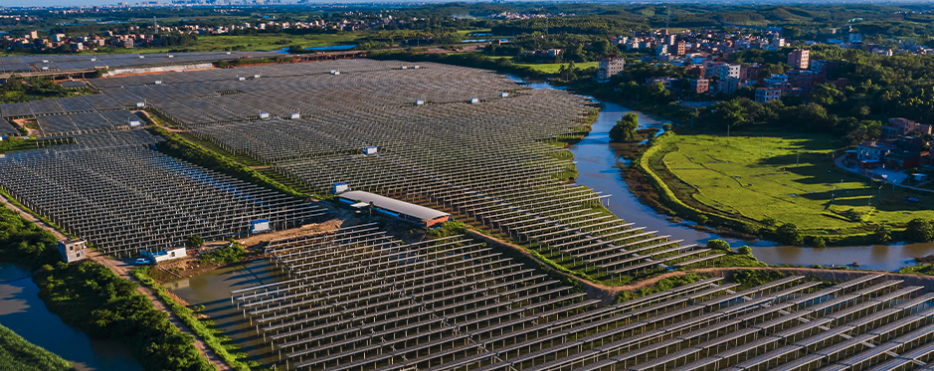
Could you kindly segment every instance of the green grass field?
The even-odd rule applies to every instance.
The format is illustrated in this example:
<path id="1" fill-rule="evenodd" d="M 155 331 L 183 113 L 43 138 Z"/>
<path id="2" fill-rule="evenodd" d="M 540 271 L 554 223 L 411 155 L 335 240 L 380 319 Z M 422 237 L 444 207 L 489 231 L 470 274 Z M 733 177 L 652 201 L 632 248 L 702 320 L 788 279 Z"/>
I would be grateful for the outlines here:
<path id="1" fill-rule="evenodd" d="M 792 223 L 812 234 L 842 234 L 863 233 L 875 228 L 866 226 L 867 222 L 899 225 L 917 217 L 934 219 L 934 194 L 893 190 L 892 185 L 881 188 L 882 203 L 878 202 L 880 182 L 873 182 L 869 186 L 866 179 L 834 168 L 830 152 L 842 153 L 834 144 L 839 142 L 838 138 L 817 135 L 783 136 L 734 136 L 728 139 L 724 136 L 700 135 L 677 135 L 664 142 L 664 148 L 650 160 L 651 166 L 682 199 L 692 205 L 734 217 L 745 217 L 760 221 L 770 216 L 780 223 Z M 921 202 L 913 204 L 906 201 L 909 196 L 921 198 Z M 872 206 L 867 205 L 872 195 Z M 850 214 L 851 210 L 859 214 Z"/>
<path id="2" fill-rule="evenodd" d="M 543 73 L 552 74 L 556 74 L 562 65 L 568 66 L 568 63 L 516 63 L 517 66 L 527 66 Z M 575 67 L 582 69 L 592 68 L 597 68 L 599 63 L 597 62 L 584 62 L 580 63 L 575 63 Z M 495 59 L 505 58 L 508 59 L 514 59 L 510 56 L 488 56 L 488 58 Z"/>

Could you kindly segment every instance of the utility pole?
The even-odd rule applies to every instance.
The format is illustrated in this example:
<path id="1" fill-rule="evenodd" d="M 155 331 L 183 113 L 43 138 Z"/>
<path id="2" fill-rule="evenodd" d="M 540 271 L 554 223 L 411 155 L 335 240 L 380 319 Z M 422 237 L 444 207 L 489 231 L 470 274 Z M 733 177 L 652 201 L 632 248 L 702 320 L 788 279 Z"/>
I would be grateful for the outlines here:
<path id="1" fill-rule="evenodd" d="M 728 142 L 729 144 L 730 130 L 730 125 L 728 125 L 728 131 L 727 135 L 728 134 L 727 136 Z"/>
<path id="2" fill-rule="evenodd" d="M 797 152 L 796 167 L 800 166 L 799 165 L 800 157 L 800 150 L 799 148 Z"/>
<path id="3" fill-rule="evenodd" d="M 760 157 L 762 156 L 763 152 L 763 144 L 764 136 L 760 136 Z"/>
<path id="4" fill-rule="evenodd" d="M 667 10 L 666 29 L 666 35 L 669 35 L 670 14 L 671 14 L 670 10 L 670 6 L 666 6 Z"/>

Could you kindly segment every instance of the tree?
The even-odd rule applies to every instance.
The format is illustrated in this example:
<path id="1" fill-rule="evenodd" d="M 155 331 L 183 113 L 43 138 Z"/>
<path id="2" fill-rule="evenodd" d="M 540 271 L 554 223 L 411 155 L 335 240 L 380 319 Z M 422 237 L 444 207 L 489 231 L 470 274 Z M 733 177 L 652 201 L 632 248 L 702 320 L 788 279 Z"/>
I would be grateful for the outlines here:
<path id="1" fill-rule="evenodd" d="M 753 257 L 753 252 L 750 246 L 745 245 L 741 247 L 740 247 L 738 251 L 740 254 L 745 255 L 751 257 Z"/>
<path id="2" fill-rule="evenodd" d="M 195 249 L 199 248 L 203 245 L 205 241 L 204 242 L 203 238 L 198 235 L 192 235 L 187 238 L 185 245 L 187 249 Z"/>
<path id="3" fill-rule="evenodd" d="M 791 223 L 786 223 L 779 227 L 776 231 L 779 241 L 789 245 L 800 245 L 803 241 L 803 237 L 800 231 L 797 226 Z"/>
<path id="4" fill-rule="evenodd" d="M 917 218 L 910 221 L 907 226 L 905 233 L 907 238 L 910 240 L 918 242 L 926 242 L 934 239 L 934 229 L 928 220 L 921 218 Z"/>
<path id="5" fill-rule="evenodd" d="M 636 131 L 639 125 L 638 116 L 634 113 L 628 113 L 623 116 L 621 120 L 617 121 L 616 125 L 610 130 L 609 135 L 612 142 L 634 141 L 637 137 Z"/>
<path id="6" fill-rule="evenodd" d="M 708 241 L 707 246 L 708 249 L 726 251 L 731 251 L 731 249 L 730 245 L 726 241 L 715 239 L 716 240 L 712 240 Z"/>
<path id="7" fill-rule="evenodd" d="M 707 216 L 703 215 L 698 215 L 695 219 L 699 225 L 705 225 L 709 222 L 709 218 Z"/>
<path id="8" fill-rule="evenodd" d="M 762 223 L 768 226 L 774 226 L 777 222 L 777 220 L 769 215 L 761 220 Z"/>
<path id="9" fill-rule="evenodd" d="M 891 241 L 892 237 L 891 236 L 891 229 L 887 224 L 882 224 L 874 231 L 874 239 L 876 243 L 885 244 Z"/>

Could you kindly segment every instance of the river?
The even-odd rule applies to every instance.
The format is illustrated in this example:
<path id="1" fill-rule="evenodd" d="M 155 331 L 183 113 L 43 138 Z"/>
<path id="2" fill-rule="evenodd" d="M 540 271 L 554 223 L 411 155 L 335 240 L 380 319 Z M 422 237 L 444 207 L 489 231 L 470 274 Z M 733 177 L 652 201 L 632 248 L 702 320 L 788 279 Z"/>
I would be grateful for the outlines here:
<path id="1" fill-rule="evenodd" d="M 574 154 L 579 174 L 577 182 L 604 194 L 611 194 L 608 208 L 619 217 L 638 226 L 643 226 L 662 235 L 670 235 L 672 239 L 683 239 L 685 244 L 690 243 L 704 244 L 711 239 L 724 239 L 734 247 L 749 245 L 759 260 L 771 264 L 787 264 L 807 266 L 817 264 L 824 266 L 858 263 L 861 269 L 885 270 L 889 271 L 913 264 L 913 258 L 934 253 L 934 244 L 928 243 L 853 246 L 818 248 L 791 246 L 784 246 L 774 242 L 761 240 L 751 241 L 738 240 L 696 230 L 684 225 L 668 221 L 665 215 L 659 214 L 649 207 L 643 204 L 628 190 L 619 170 L 614 168 L 620 155 L 609 146 L 609 131 L 624 114 L 634 111 L 639 117 L 640 128 L 659 128 L 668 121 L 658 117 L 631 110 L 617 104 L 595 100 L 603 104 L 604 108 L 592 126 L 591 133 L 580 142 L 567 148 Z M 564 89 L 542 82 L 534 82 L 527 85 L 534 89 Z M 516 81 L 523 81 L 513 76 Z"/>
<path id="2" fill-rule="evenodd" d="M 78 371 L 131 371 L 142 370 L 142 366 L 134 359 L 129 348 L 125 345 L 115 341 L 91 339 L 83 332 L 64 323 L 59 316 L 49 311 L 42 300 L 38 296 L 39 288 L 32 280 L 28 271 L 10 263 L 0 263 L 0 324 L 9 328 L 28 341 L 54 353 L 71 362 Z"/>

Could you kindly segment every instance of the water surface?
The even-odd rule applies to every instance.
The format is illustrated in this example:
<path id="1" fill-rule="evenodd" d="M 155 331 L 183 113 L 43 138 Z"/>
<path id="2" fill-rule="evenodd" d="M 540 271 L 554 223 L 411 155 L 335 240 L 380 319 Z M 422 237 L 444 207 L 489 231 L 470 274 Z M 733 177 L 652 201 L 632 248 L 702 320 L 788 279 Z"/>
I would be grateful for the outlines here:
<path id="1" fill-rule="evenodd" d="M 595 100 L 603 104 L 604 108 L 593 125 L 591 133 L 580 142 L 567 148 L 574 154 L 579 175 L 577 182 L 604 194 L 611 194 L 608 208 L 620 218 L 677 240 L 683 240 L 684 244 L 703 244 L 712 239 L 724 239 L 734 247 L 746 245 L 753 247 L 754 254 L 759 260 L 770 264 L 813 265 L 818 264 L 823 266 L 859 264 L 859 268 L 891 271 L 913 264 L 913 258 L 934 253 L 934 243 L 899 243 L 888 245 L 872 245 L 818 248 L 793 246 L 784 246 L 775 242 L 759 240 L 747 241 L 699 231 L 684 225 L 668 221 L 666 216 L 658 213 L 638 200 L 628 189 L 619 169 L 615 168 L 621 155 L 612 149 L 609 143 L 609 131 L 624 114 L 632 112 L 639 116 L 640 128 L 660 128 L 669 121 L 659 117 L 632 110 L 617 104 Z M 534 89 L 565 89 L 562 87 L 554 87 L 544 82 L 533 82 L 526 85 Z M 517 81 L 523 80 L 510 76 Z"/>
<path id="2" fill-rule="evenodd" d="M 0 263 L 0 324 L 9 328 L 28 341 L 46 349 L 73 363 L 77 371 L 135 371 L 144 369 L 134 358 L 128 346 L 115 341 L 91 339 L 83 332 L 64 323 L 59 316 L 49 311 L 42 300 L 38 296 L 39 288 L 32 280 L 28 271 L 10 263 Z"/>

